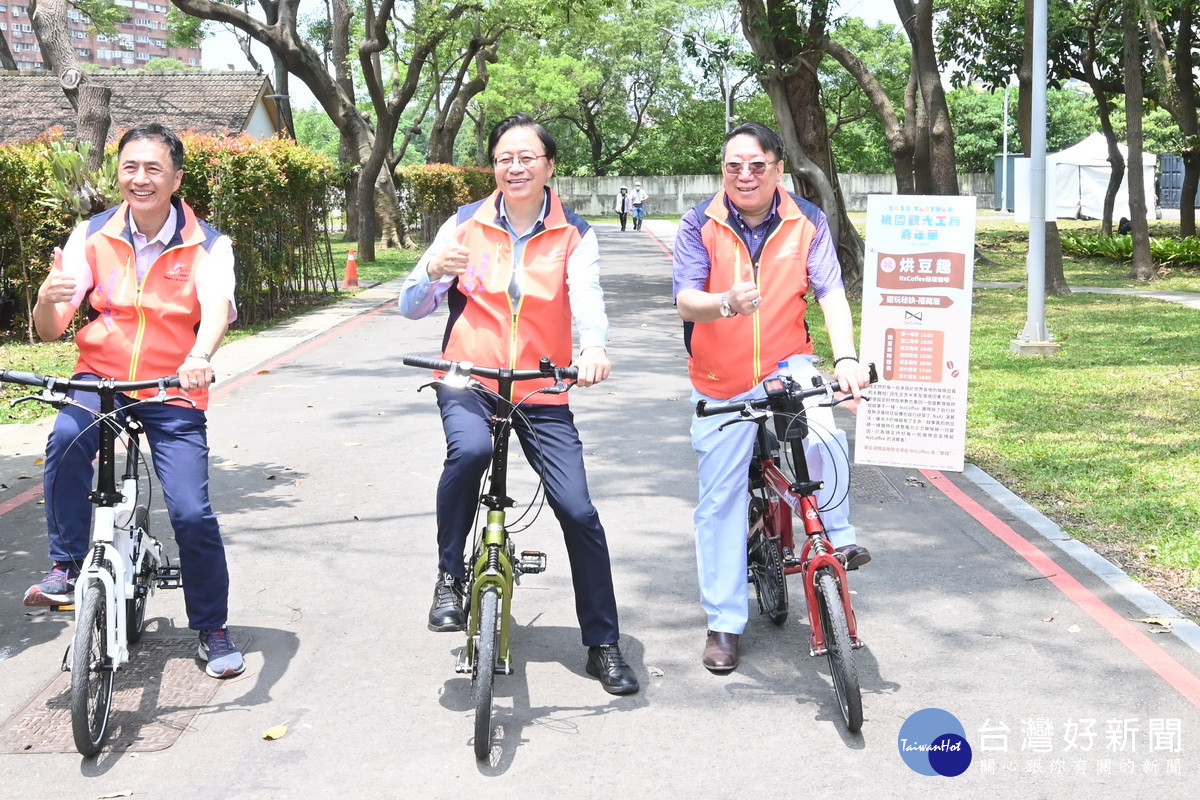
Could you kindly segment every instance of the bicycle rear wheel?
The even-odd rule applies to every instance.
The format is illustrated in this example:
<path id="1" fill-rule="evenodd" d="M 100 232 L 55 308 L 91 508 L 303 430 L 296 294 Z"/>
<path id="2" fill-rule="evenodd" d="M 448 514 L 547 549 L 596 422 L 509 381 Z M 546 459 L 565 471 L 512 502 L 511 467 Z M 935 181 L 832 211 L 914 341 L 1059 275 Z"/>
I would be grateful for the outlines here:
<path id="1" fill-rule="evenodd" d="M 752 532 L 748 542 L 748 557 L 749 577 L 755 588 L 760 609 L 775 625 L 782 625 L 788 617 L 788 601 L 786 580 L 778 534 L 774 529 L 771 516 L 763 514 L 768 505 L 765 499 L 756 494 L 751 496 L 749 507 L 749 527 Z"/>
<path id="2" fill-rule="evenodd" d="M 483 590 L 480 601 L 479 622 L 472 681 L 472 696 L 475 708 L 475 730 L 474 749 L 477 759 L 484 760 L 489 757 L 491 749 L 491 721 L 493 698 L 493 689 L 497 654 L 498 620 L 500 597 L 499 591 L 494 587 Z"/>
<path id="3" fill-rule="evenodd" d="M 863 718 L 861 693 L 845 611 L 837 578 L 834 572 L 828 568 L 822 568 L 817 571 L 817 599 L 825 641 L 826 653 L 841 714 L 848 729 L 856 733 L 861 729 Z"/>
<path id="4" fill-rule="evenodd" d="M 127 641 L 130 645 L 137 643 L 141 638 L 144 628 L 147 599 L 150 593 L 151 580 L 154 572 L 149 558 L 145 558 L 141 569 L 134 577 L 134 597 L 126 601 Z M 148 509 L 144 506 L 138 505 L 134 512 L 133 525 L 135 531 L 141 531 L 139 542 L 148 538 Z"/>
<path id="5" fill-rule="evenodd" d="M 70 701 L 74 741 L 79 752 L 86 757 L 96 755 L 106 734 L 111 707 L 114 672 L 111 655 L 107 649 L 107 630 L 108 624 L 103 583 L 94 580 L 84 593 L 83 605 L 79 610 L 72 651 Z"/>

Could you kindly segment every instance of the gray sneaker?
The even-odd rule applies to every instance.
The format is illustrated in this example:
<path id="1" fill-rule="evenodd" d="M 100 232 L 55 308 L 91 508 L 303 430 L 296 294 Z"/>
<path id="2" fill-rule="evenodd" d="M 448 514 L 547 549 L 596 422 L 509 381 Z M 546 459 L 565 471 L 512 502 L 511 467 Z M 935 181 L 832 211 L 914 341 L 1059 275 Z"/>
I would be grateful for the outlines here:
<path id="1" fill-rule="evenodd" d="M 51 571 L 36 585 L 29 587 L 23 598 L 23 604 L 27 606 L 43 606 L 62 605 L 72 603 L 77 579 L 80 573 L 79 564 L 72 562 L 55 562 Z"/>
<path id="2" fill-rule="evenodd" d="M 198 654 L 201 659 L 207 662 L 206 669 L 207 674 L 215 678 L 227 678 L 234 677 L 242 673 L 245 667 L 242 655 L 230 638 L 227 628 L 214 630 L 200 631 Z"/>

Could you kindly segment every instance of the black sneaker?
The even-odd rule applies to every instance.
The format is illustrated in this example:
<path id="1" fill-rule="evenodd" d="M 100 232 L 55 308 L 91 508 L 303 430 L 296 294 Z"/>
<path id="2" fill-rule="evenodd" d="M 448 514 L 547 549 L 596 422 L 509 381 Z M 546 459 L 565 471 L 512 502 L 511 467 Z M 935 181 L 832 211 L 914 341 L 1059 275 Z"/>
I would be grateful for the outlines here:
<path id="1" fill-rule="evenodd" d="M 868 550 L 860 545 L 853 543 L 836 548 L 837 555 L 843 562 L 847 571 L 855 570 L 871 561 L 871 556 Z"/>
<path id="2" fill-rule="evenodd" d="M 465 614 L 463 609 L 464 581 L 444 571 L 439 570 L 439 575 L 435 588 L 433 601 L 428 615 L 428 626 L 430 630 L 437 632 L 462 631 L 465 629 Z"/>
<path id="3" fill-rule="evenodd" d="M 27 606 L 48 606 L 73 603 L 76 581 L 80 572 L 78 564 L 74 562 L 55 562 L 51 571 L 36 585 L 29 587 L 24 596 L 23 603 Z"/>
<path id="4" fill-rule="evenodd" d="M 625 661 L 616 643 L 611 645 L 589 647 L 586 668 L 587 673 L 600 681 L 604 689 L 611 694 L 622 695 L 636 693 L 639 689 L 639 684 L 632 670 Z"/>

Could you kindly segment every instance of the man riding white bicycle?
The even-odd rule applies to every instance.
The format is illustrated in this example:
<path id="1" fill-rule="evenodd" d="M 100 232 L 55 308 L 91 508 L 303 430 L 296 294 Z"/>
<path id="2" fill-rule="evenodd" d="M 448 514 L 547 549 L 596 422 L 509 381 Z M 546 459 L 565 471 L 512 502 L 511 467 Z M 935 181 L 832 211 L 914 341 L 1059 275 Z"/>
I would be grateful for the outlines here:
<path id="1" fill-rule="evenodd" d="M 178 545 L 188 625 L 199 633 L 199 653 L 212 677 L 229 678 L 244 671 L 243 657 L 226 630 L 229 578 L 223 540 L 208 494 L 208 450 L 205 411 L 213 373 L 210 361 L 235 315 L 232 243 L 197 217 L 189 206 L 176 196 L 183 177 L 183 145 L 177 136 L 163 125 L 148 123 L 129 129 L 118 144 L 118 179 L 124 203 L 79 224 L 39 289 L 33 317 L 38 335 L 47 342 L 60 338 L 86 296 L 91 320 L 75 334 L 79 352 L 75 377 L 143 380 L 178 374 L 182 384 L 168 403 L 133 405 L 131 397 L 119 396 L 118 406 L 142 422 Z M 60 410 L 48 442 L 43 481 L 52 570 L 24 594 L 25 605 L 44 606 L 70 603 L 83 560 L 89 552 L 91 505 L 89 498 L 99 434 L 94 415 L 100 401 L 94 392 L 75 392 L 74 401 L 85 408 L 69 405 Z"/>

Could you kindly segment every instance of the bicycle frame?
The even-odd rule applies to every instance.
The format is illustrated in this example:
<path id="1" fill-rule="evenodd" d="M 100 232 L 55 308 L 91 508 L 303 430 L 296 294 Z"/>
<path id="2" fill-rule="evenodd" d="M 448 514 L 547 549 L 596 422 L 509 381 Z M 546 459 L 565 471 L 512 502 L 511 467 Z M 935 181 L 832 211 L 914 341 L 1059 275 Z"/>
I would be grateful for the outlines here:
<path id="1" fill-rule="evenodd" d="M 129 440 L 126 455 L 126 468 L 121 480 L 121 492 L 116 492 L 115 463 L 117 433 L 111 408 L 106 410 L 105 405 L 115 405 L 112 394 L 101 393 L 100 442 L 96 489 L 90 496 L 96 506 L 93 515 L 90 558 L 76 583 L 74 597 L 75 609 L 82 608 L 84 594 L 93 580 L 104 585 L 107 617 L 115 623 L 107 626 L 108 651 L 112 656 L 111 668 L 116 669 L 129 661 L 127 602 L 133 599 L 136 589 L 133 577 L 141 572 L 148 558 L 157 566 L 162 563 L 161 544 L 152 537 L 148 548 L 142 540 L 143 533 L 136 530 L 137 470 L 140 425 L 128 421 L 122 428 Z"/>
<path id="2" fill-rule="evenodd" d="M 803 573 L 806 604 L 810 622 L 810 656 L 826 655 L 825 635 L 816 598 L 816 574 L 818 569 L 828 567 L 837 574 L 853 649 L 859 649 L 864 645 L 858 639 L 855 618 L 844 567 L 833 554 L 835 550 L 826 537 L 814 494 L 821 484 L 810 480 L 805 460 L 797 442 L 791 442 L 797 475 L 795 482 L 789 480 L 778 465 L 763 419 L 759 424 L 758 438 L 759 456 L 757 461 L 768 496 L 768 506 L 763 515 L 769 516 L 780 539 L 779 546 L 783 549 L 785 574 Z M 805 539 L 798 558 L 795 554 L 795 536 L 792 519 L 793 513 L 803 521 Z M 822 545 L 814 554 L 814 543 L 819 540 Z"/>

